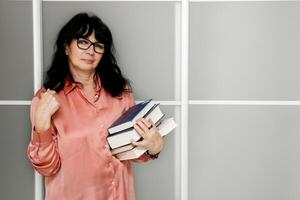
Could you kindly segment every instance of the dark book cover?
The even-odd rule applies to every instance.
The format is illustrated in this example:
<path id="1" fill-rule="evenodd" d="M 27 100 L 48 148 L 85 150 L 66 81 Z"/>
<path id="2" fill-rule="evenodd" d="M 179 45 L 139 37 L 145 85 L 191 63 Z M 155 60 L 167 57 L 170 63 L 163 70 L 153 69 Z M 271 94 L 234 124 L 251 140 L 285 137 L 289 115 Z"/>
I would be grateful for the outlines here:
<path id="1" fill-rule="evenodd" d="M 132 126 L 132 122 L 137 115 L 149 104 L 152 100 L 151 98 L 150 100 L 144 101 L 140 103 L 135 105 L 130 108 L 117 119 L 108 129 L 109 133 L 113 133 L 117 131 L 121 131 L 118 129 L 124 129 L 129 128 Z"/>

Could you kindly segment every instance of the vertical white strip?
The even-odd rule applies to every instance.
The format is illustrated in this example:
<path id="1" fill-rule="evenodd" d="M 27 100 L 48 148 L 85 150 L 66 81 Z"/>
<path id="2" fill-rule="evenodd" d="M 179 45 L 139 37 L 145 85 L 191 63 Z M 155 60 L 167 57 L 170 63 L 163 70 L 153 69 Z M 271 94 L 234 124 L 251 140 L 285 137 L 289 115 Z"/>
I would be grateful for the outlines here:
<path id="1" fill-rule="evenodd" d="M 34 0 L 32 1 L 33 11 L 33 53 L 34 59 L 33 57 L 34 63 L 34 92 L 35 92 L 41 87 L 42 79 L 42 57 L 43 53 L 42 48 L 42 26 L 41 22 L 42 22 L 41 18 L 42 4 L 42 0 Z M 42 176 L 35 171 L 35 200 L 43 200 L 43 180 Z"/>
<path id="2" fill-rule="evenodd" d="M 181 80 L 180 64 L 181 62 L 181 20 L 181 3 L 179 2 L 175 2 L 174 7 L 174 12 L 175 17 L 174 22 L 174 29 L 175 33 L 174 38 L 174 54 L 175 58 L 174 63 L 175 67 L 174 82 L 174 90 L 175 98 L 176 102 L 180 101 L 181 87 L 180 88 Z M 174 152 L 175 164 L 175 175 L 174 173 L 175 181 L 174 185 L 175 191 L 175 200 L 180 200 L 181 194 L 181 178 L 180 173 L 181 175 L 180 160 L 181 160 L 180 153 L 181 143 L 180 145 L 181 138 L 180 133 L 180 123 L 178 123 L 179 125 L 177 129 L 175 129 L 175 139 L 174 144 L 175 148 Z M 180 117 L 180 106 L 175 106 L 175 119 L 179 121 Z"/>
<path id="3" fill-rule="evenodd" d="M 189 39 L 189 0 L 182 0 L 181 21 L 181 78 L 181 200 L 188 200 L 188 58 L 189 52 L 188 54 L 189 43 L 188 45 Z"/>
<path id="4" fill-rule="evenodd" d="M 42 8 L 42 0 L 33 0 L 33 40 L 34 62 L 34 92 L 35 92 L 41 87 L 42 81 L 42 57 L 43 53 L 42 44 L 42 16 L 41 18 L 42 12 L 41 14 Z"/>

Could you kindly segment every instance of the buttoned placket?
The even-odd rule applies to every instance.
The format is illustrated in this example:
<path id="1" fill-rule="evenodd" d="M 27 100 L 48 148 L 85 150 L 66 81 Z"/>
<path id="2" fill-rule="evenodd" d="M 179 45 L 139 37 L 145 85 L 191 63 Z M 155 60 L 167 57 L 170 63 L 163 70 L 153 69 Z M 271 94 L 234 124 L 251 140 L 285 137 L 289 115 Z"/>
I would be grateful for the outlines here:
<path id="1" fill-rule="evenodd" d="M 115 173 L 112 162 L 112 156 L 110 153 L 110 148 L 105 138 L 106 144 L 105 142 L 104 148 L 106 152 L 106 158 L 108 163 L 107 166 L 109 170 L 110 170 L 112 175 L 111 186 L 113 191 L 112 192 L 112 199 L 116 199 L 116 185 L 115 176 L 114 178 Z M 96 101 L 92 102 L 83 94 L 82 90 L 78 88 L 78 92 L 82 98 L 95 108 L 96 118 L 99 118 L 101 108 L 98 108 L 98 106 L 100 94 L 98 91 L 96 95 L 95 93 L 95 100 Z M 105 124 L 102 122 L 100 122 L 99 125 L 100 133 L 102 133 L 104 132 Z M 105 137 L 104 134 L 101 136 Z"/>
<path id="2" fill-rule="evenodd" d="M 101 90 L 97 91 L 95 95 L 93 96 L 95 97 L 92 102 L 89 98 L 88 99 L 80 87 L 77 87 L 76 90 L 83 99 L 88 103 L 94 107 L 96 112 L 98 112 L 97 105 L 99 103 L 100 93 Z"/>
<path id="3" fill-rule="evenodd" d="M 112 189 L 112 199 L 115 199 L 116 197 L 116 185 L 115 176 L 115 172 L 112 161 L 114 161 L 113 160 L 112 156 L 110 152 L 110 148 L 105 138 L 105 142 L 104 149 L 106 153 L 107 165 L 107 167 L 112 175 L 111 185 Z M 105 126 L 103 122 L 100 122 L 99 125 L 101 134 L 102 132 L 103 134 L 105 130 Z M 100 113 L 98 111 L 96 117 L 98 118 Z M 105 137 L 105 134 L 104 134 L 101 136 Z"/>

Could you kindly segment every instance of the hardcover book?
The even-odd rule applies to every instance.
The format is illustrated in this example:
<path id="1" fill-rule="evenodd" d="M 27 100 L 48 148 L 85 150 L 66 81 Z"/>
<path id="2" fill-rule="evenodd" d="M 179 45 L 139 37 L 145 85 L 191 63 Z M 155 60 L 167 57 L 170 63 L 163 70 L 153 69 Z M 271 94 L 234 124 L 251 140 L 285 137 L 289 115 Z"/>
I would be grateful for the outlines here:
<path id="1" fill-rule="evenodd" d="M 146 152 L 146 149 L 139 147 L 134 147 L 133 149 L 119 153 L 115 155 L 119 160 L 127 160 L 134 159 L 139 157 Z M 173 118 L 168 118 L 162 121 L 162 122 L 157 128 L 162 137 L 168 134 L 172 131 L 174 130 L 177 125 L 174 120 Z"/>
<path id="2" fill-rule="evenodd" d="M 141 137 L 136 130 L 132 127 L 131 128 L 123 130 L 108 136 L 107 139 L 109 146 L 110 144 L 111 149 L 115 149 L 131 143 L 131 140 L 138 141 Z M 157 104 L 152 107 L 153 109 L 150 110 L 145 117 L 145 119 L 151 119 L 156 125 L 162 119 L 164 115 Z"/>
<path id="3" fill-rule="evenodd" d="M 113 134 L 121 131 L 127 129 L 132 128 L 135 121 L 140 118 L 145 117 L 145 116 L 155 105 L 151 98 L 150 100 L 144 101 L 140 103 L 135 105 L 130 108 L 117 119 L 108 129 L 109 134 Z"/>

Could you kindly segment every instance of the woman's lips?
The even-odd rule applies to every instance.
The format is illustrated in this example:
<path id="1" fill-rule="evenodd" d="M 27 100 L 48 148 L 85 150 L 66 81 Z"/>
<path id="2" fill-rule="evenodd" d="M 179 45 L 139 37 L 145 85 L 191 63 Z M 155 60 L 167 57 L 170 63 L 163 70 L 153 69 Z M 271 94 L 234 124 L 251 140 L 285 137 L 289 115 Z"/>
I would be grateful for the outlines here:
<path id="1" fill-rule="evenodd" d="M 90 64 L 91 64 L 95 61 L 87 59 L 86 59 L 82 59 L 85 63 Z"/>

